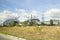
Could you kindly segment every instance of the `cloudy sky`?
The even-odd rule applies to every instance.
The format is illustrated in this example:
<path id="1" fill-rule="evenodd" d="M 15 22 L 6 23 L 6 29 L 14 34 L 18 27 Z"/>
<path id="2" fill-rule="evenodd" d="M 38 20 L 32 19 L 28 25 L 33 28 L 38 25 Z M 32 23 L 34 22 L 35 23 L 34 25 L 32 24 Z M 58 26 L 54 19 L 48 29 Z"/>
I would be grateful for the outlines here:
<path id="1" fill-rule="evenodd" d="M 17 17 L 21 17 L 18 19 L 23 21 L 28 19 L 26 18 L 32 14 L 34 16 L 39 17 L 37 18 L 41 19 L 43 13 L 44 15 L 44 19 L 47 20 L 55 18 L 53 19 L 59 19 L 60 17 L 60 0 L 0 0 L 0 18 L 4 18 Z"/>

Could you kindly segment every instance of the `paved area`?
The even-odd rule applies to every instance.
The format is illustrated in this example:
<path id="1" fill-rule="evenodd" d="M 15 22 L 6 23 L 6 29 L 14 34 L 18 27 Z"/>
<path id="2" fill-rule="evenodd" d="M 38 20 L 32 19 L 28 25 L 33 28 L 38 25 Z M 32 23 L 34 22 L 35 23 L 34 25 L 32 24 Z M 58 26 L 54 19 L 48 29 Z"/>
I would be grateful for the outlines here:
<path id="1" fill-rule="evenodd" d="M 25 39 L 16 37 L 8 35 L 0 34 L 0 40 L 27 40 Z"/>

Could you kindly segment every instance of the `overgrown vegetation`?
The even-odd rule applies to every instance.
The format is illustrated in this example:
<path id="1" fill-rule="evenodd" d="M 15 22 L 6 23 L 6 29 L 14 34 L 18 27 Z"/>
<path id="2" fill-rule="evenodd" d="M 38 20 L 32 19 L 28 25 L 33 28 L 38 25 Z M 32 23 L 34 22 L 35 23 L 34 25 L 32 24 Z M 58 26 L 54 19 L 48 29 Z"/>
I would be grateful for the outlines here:
<path id="1" fill-rule="evenodd" d="M 50 25 L 53 26 L 54 24 L 53 25 L 53 20 L 50 20 Z"/>
<path id="2" fill-rule="evenodd" d="M 50 26 L 51 27 L 46 26 L 42 27 L 44 26 L 39 27 L 35 27 L 31 26 L 33 27 L 0 27 L 0 33 L 7 34 L 19 37 L 24 38 L 28 40 L 60 40 L 60 27 L 56 26 L 57 27 L 53 26 L 52 27 Z"/>

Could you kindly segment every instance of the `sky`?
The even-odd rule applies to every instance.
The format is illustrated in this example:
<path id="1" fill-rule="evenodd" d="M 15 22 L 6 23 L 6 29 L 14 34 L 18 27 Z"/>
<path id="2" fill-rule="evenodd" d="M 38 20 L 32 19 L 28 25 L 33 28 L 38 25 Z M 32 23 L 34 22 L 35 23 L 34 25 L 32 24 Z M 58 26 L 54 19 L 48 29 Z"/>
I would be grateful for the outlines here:
<path id="1" fill-rule="evenodd" d="M 60 0 L 0 0 L 0 18 L 4 18 L 17 17 L 19 16 L 20 18 L 18 19 L 22 21 L 27 20 L 28 15 L 30 18 L 31 13 L 32 15 L 38 17 L 41 21 L 42 14 L 44 14 L 44 16 L 45 20 L 49 20 L 54 18 L 55 19 L 59 19 L 60 17 Z"/>

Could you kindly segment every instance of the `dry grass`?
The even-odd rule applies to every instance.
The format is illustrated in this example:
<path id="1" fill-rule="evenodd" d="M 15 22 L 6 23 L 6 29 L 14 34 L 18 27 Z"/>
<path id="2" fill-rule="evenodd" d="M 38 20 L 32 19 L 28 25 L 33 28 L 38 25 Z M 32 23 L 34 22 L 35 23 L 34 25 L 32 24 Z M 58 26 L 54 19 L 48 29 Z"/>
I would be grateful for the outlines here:
<path id="1" fill-rule="evenodd" d="M 53 26 L 53 27 L 48 26 L 50 27 L 45 26 L 43 27 L 0 27 L 0 33 L 8 34 L 11 35 L 19 37 L 24 38 L 28 40 L 60 40 L 60 27 L 56 26 L 58 27 Z"/>

